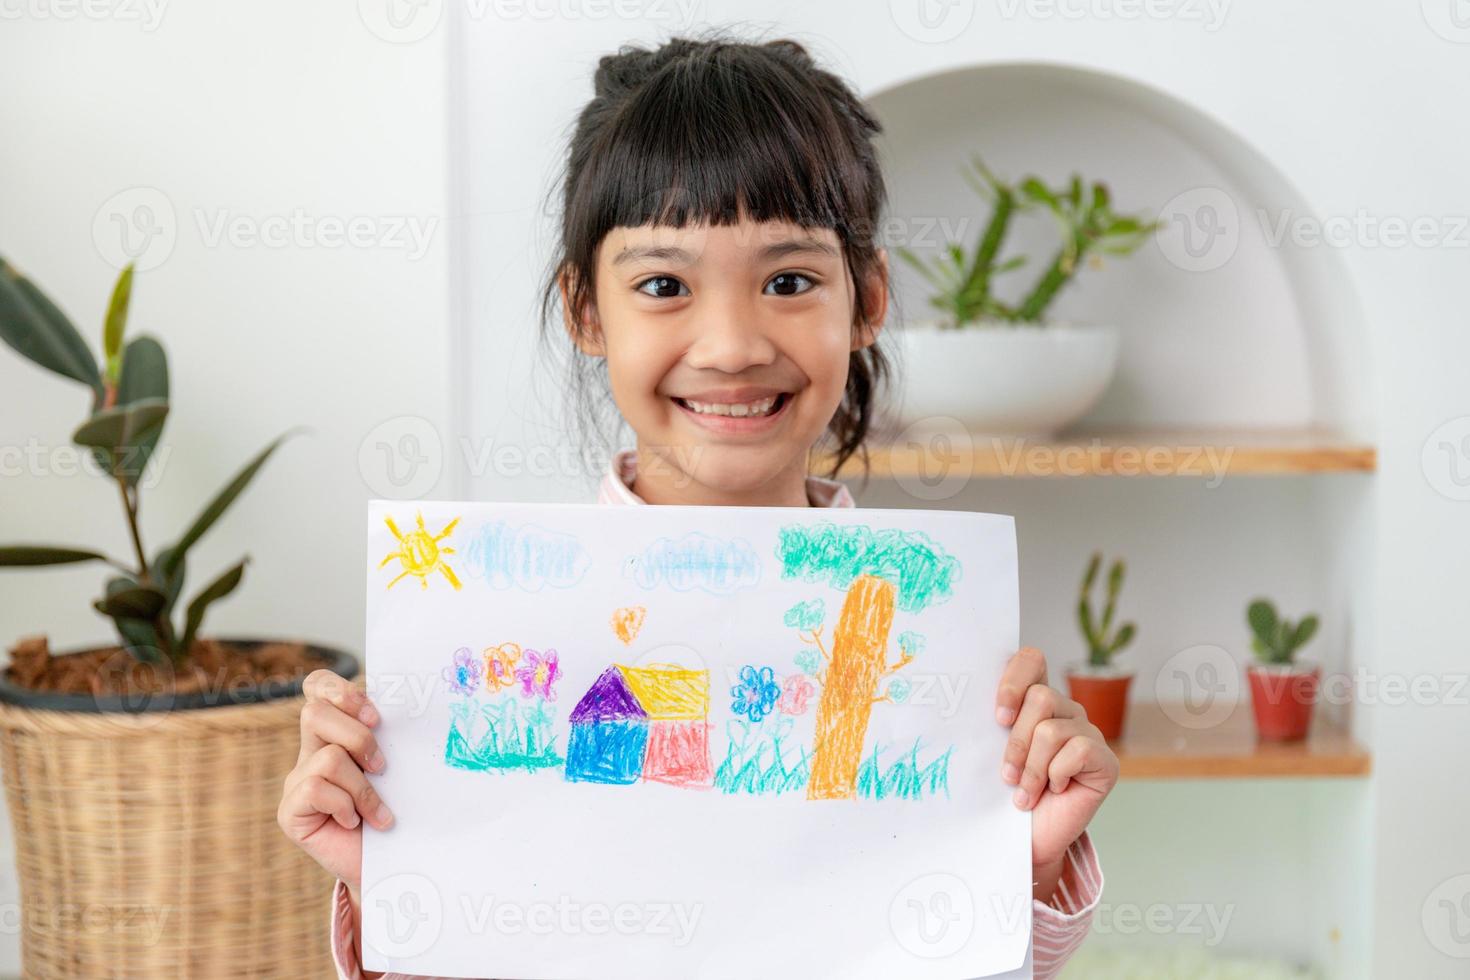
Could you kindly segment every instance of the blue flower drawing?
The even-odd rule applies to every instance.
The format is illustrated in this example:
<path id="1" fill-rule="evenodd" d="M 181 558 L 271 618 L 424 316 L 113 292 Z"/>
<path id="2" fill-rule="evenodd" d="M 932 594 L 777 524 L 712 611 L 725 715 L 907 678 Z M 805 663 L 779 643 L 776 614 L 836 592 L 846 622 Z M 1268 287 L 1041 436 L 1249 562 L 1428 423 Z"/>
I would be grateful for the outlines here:
<path id="1" fill-rule="evenodd" d="M 772 710 L 781 693 L 781 687 L 774 682 L 774 669 L 768 666 L 759 669 L 747 664 L 741 670 L 739 683 L 731 688 L 733 713 L 746 715 L 751 722 L 759 722 Z"/>

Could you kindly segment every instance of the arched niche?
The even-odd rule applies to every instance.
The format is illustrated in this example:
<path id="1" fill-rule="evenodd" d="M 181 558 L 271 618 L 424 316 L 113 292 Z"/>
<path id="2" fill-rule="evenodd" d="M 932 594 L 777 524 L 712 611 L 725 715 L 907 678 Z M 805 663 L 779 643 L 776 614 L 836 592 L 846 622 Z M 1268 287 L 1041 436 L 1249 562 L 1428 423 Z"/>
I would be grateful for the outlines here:
<path id="1" fill-rule="evenodd" d="M 909 242 L 921 252 L 959 231 L 971 248 L 989 208 L 964 180 L 960 169 L 975 151 L 997 172 L 1010 178 L 1031 172 L 1058 183 L 1074 172 L 1108 183 L 1118 209 L 1161 216 L 1175 225 L 1128 259 L 1108 258 L 1103 269 L 1085 269 L 1050 311 L 1057 319 L 1116 324 L 1122 331 L 1121 363 L 1114 383 L 1082 429 L 1327 429 L 1370 439 L 1373 401 L 1362 311 L 1336 246 L 1309 240 L 1320 224 L 1299 189 L 1245 140 L 1206 113 L 1150 85 L 1092 69 L 1045 63 L 994 63 L 938 72 L 893 84 L 866 96 L 884 126 L 881 147 L 894 220 L 883 232 L 889 246 Z M 1013 231 L 1011 247 L 1034 256 L 1030 265 L 1011 274 L 1010 289 L 1031 281 L 1056 245 L 1055 233 L 1037 215 Z M 928 314 L 926 283 L 895 256 L 892 268 L 903 317 L 909 323 Z M 1184 250 L 1184 234 L 1192 234 L 1193 251 Z M 1210 220 L 1217 236 L 1205 246 Z"/>

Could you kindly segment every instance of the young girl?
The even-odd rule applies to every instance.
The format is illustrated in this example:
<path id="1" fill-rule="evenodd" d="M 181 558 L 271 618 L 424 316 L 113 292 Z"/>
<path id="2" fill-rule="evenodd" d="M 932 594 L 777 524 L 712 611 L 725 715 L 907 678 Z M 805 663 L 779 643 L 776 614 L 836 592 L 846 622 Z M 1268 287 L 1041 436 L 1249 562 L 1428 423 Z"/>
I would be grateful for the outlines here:
<path id="1" fill-rule="evenodd" d="M 675 39 L 653 51 L 630 47 L 600 60 L 593 98 L 579 116 L 562 189 L 562 247 L 546 290 L 544 315 L 560 304 L 583 420 L 592 416 L 597 393 L 609 391 L 637 446 L 616 455 L 599 491 L 599 503 L 853 507 L 844 485 L 808 474 L 809 453 L 826 438 L 838 465 L 861 450 L 887 366 L 877 341 L 888 303 L 888 257 L 873 241 L 886 193 L 872 142 L 879 124 L 844 82 L 818 67 L 796 42 L 745 43 L 720 37 L 704 40 Z M 1008 661 L 991 716 L 973 720 L 1010 728 L 1000 779 L 1014 787 L 1014 805 L 1033 814 L 1033 948 L 1035 976 L 1052 978 L 1086 934 L 1103 880 L 1085 827 L 1117 780 L 1118 761 L 1080 706 L 1049 687 L 1043 654 L 1024 648 Z M 383 830 L 394 817 L 364 775 L 385 767 L 372 731 L 380 715 L 360 690 L 323 670 L 306 678 L 299 761 L 286 782 L 278 820 L 287 834 L 337 878 L 332 911 L 332 950 L 342 977 L 360 977 L 359 896 L 362 820 Z M 605 387 L 593 390 L 586 373 L 606 371 Z"/>

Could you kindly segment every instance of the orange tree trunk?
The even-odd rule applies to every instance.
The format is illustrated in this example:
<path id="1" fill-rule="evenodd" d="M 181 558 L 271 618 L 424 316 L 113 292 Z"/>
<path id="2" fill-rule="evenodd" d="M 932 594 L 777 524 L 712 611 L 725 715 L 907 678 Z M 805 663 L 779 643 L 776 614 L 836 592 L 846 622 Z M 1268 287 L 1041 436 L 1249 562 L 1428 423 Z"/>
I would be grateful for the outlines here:
<path id="1" fill-rule="evenodd" d="M 834 634 L 817 714 L 815 744 L 807 797 L 811 799 L 846 799 L 855 796 L 856 779 L 874 698 L 886 664 L 887 642 L 894 614 L 895 588 L 891 582 L 874 576 L 860 576 L 849 586 Z"/>

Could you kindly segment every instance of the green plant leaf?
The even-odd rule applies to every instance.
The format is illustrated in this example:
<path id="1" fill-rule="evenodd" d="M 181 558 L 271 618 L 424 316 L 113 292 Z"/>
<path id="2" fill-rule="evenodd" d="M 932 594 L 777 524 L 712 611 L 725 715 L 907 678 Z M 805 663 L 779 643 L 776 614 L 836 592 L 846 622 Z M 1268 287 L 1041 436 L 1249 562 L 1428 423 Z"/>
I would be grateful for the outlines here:
<path id="1" fill-rule="evenodd" d="M 1085 595 L 1080 598 L 1077 608 L 1077 613 L 1080 630 L 1090 649 L 1096 649 L 1099 645 L 1088 600 Z"/>
<path id="2" fill-rule="evenodd" d="M 113 622 L 123 648 L 136 659 L 151 663 L 163 660 L 164 645 L 152 621 L 123 617 L 113 617 Z"/>
<path id="3" fill-rule="evenodd" d="M 182 561 L 189 548 L 199 540 L 229 507 L 254 477 L 269 457 L 280 444 L 294 433 L 288 431 L 272 442 L 253 459 L 225 486 L 199 515 L 182 536 L 167 552 L 167 557 L 160 573 L 165 580 L 172 574 L 177 564 Z"/>
<path id="4" fill-rule="evenodd" d="M 1101 552 L 1094 552 L 1091 557 L 1085 572 L 1081 588 L 1084 594 L 1090 593 L 1093 587 L 1103 559 Z"/>
<path id="5" fill-rule="evenodd" d="M 97 560 L 110 561 L 107 557 L 94 551 L 52 546 L 18 546 L 0 546 L 0 567 L 29 567 L 68 564 Z"/>
<path id="6" fill-rule="evenodd" d="M 961 169 L 962 176 L 982 199 L 989 200 L 995 195 L 1006 189 L 1006 185 L 985 165 L 980 154 L 972 154 L 970 162 L 971 170 Z"/>
<path id="7" fill-rule="evenodd" d="M 949 286 L 942 274 L 935 267 L 943 268 L 937 261 L 934 268 L 906 248 L 901 248 L 898 253 L 900 257 L 910 265 L 933 286 L 942 292 L 946 292 Z"/>
<path id="8" fill-rule="evenodd" d="M 156 398 L 147 398 L 125 405 L 120 405 L 97 412 L 73 433 L 73 442 L 99 451 L 99 459 L 112 473 L 134 483 L 143 468 L 137 462 L 141 446 L 146 440 L 155 439 L 169 411 L 168 401 Z"/>
<path id="9" fill-rule="evenodd" d="M 141 335 L 128 343 L 122 357 L 117 396 L 119 406 L 149 399 L 169 399 L 169 377 L 166 354 L 161 344 L 151 336 Z"/>
<path id="10" fill-rule="evenodd" d="M 1133 639 L 1136 632 L 1135 623 L 1129 622 L 1121 625 L 1117 634 L 1114 640 L 1109 647 L 1109 655 L 1114 654 L 1118 652 L 1128 645 Z"/>
<path id="11" fill-rule="evenodd" d="M 121 357 L 123 350 L 123 339 L 128 315 L 134 267 L 130 262 L 122 271 L 114 287 L 105 321 L 103 337 L 103 347 L 107 380 L 116 384 L 121 368 Z"/>
<path id="12" fill-rule="evenodd" d="M 164 607 L 166 600 L 165 594 L 154 586 L 140 584 L 128 578 L 113 578 L 108 581 L 104 598 L 93 602 L 94 608 L 108 617 L 153 621 Z"/>
<path id="13" fill-rule="evenodd" d="M 117 390 L 117 406 L 129 406 L 153 400 L 167 401 L 169 397 L 169 378 L 166 353 L 160 343 L 150 336 L 143 335 L 129 342 L 124 350 Z M 129 486 L 135 485 L 146 467 L 156 447 L 163 428 L 163 419 L 154 429 L 128 445 L 128 450 L 119 467 Z"/>
<path id="14" fill-rule="evenodd" d="M 1273 604 L 1267 600 L 1259 599 L 1250 603 L 1247 610 L 1247 620 L 1252 630 L 1262 643 L 1269 646 L 1273 645 L 1278 624 L 1277 614 Z"/>
<path id="15" fill-rule="evenodd" d="M 1036 177 L 1028 177 L 1021 182 L 1019 189 L 1025 197 L 1054 211 L 1061 211 L 1061 203 L 1055 194 Z"/>
<path id="16" fill-rule="evenodd" d="M 94 399 L 101 401 L 104 388 L 94 356 L 73 324 L 45 295 L 3 258 L 0 258 L 0 339 L 32 362 L 48 370 L 88 385 L 94 391 Z"/>
<path id="17" fill-rule="evenodd" d="M 1315 615 L 1306 615 L 1296 627 L 1290 641 L 1290 647 L 1293 652 L 1303 647 L 1315 634 L 1319 625 L 1319 618 Z"/>
<path id="18" fill-rule="evenodd" d="M 172 562 L 170 553 L 172 549 L 165 548 L 155 556 L 150 566 L 157 578 L 157 584 L 165 592 L 168 601 L 165 610 L 165 614 L 171 614 L 185 582 L 187 562 L 182 559 Z M 163 575 L 163 569 L 172 563 L 172 572 L 167 575 Z"/>
<path id="19" fill-rule="evenodd" d="M 214 580 L 190 602 L 187 608 L 185 628 L 180 649 L 186 657 L 191 649 L 199 627 L 209 605 L 231 593 L 241 582 L 248 557 L 237 564 Z"/>
<path id="20" fill-rule="evenodd" d="M 1104 638 L 1109 631 L 1114 618 L 1117 600 L 1123 583 L 1125 572 L 1124 562 L 1120 559 L 1116 559 L 1109 570 L 1106 592 L 1106 599 L 1100 633 Z"/>

